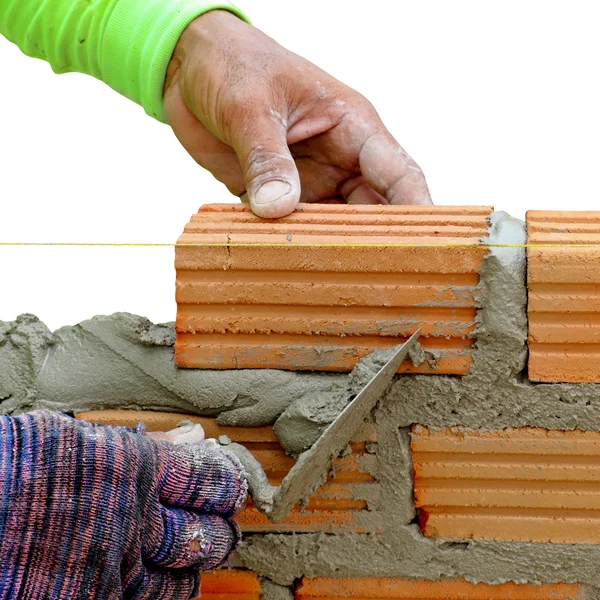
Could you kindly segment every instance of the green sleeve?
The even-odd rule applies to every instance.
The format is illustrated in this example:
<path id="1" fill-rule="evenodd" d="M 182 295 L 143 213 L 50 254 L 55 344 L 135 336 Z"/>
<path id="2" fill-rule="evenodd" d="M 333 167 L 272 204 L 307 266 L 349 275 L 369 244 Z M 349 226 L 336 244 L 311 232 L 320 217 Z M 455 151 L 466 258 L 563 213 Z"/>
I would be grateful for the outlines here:
<path id="1" fill-rule="evenodd" d="M 76 71 L 94 76 L 143 107 L 149 115 L 164 121 L 163 102 L 163 89 L 168 64 L 181 34 L 188 24 L 203 13 L 215 9 L 226 9 L 247 21 L 244 14 L 227 1 L 217 2 L 209 0 L 0 0 L 0 33 L 19 46 L 25 54 L 48 61 L 56 73 Z"/>

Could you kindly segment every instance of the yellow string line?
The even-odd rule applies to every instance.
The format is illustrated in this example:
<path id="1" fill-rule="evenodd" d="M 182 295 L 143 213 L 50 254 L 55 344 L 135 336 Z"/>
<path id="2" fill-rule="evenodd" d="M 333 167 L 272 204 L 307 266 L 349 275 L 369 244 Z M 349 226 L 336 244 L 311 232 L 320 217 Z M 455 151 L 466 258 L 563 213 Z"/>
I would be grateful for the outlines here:
<path id="1" fill-rule="evenodd" d="M 433 243 L 419 244 L 395 243 L 346 243 L 301 244 L 289 243 L 191 243 L 187 244 L 167 243 L 132 243 L 88 242 L 0 242 L 0 247 L 100 247 L 151 248 L 183 248 L 206 247 L 282 248 L 298 247 L 307 248 L 337 247 L 344 248 L 433 248 L 437 247 L 444 248 L 475 248 L 479 247 L 492 248 L 512 248 L 516 249 L 539 248 L 600 248 L 600 243 L 552 244 L 527 243 L 523 244 L 479 243 L 468 244 L 464 243 L 443 243 L 437 244 Z"/>

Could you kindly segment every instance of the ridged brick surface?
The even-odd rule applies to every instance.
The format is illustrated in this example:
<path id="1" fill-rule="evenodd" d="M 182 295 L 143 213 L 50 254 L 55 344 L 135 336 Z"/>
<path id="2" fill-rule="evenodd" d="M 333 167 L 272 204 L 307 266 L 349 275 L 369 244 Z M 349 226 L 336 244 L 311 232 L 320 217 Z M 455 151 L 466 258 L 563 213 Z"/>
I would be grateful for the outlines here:
<path id="1" fill-rule="evenodd" d="M 255 572 L 236 569 L 224 569 L 209 573 L 202 574 L 201 595 L 195 600 L 260 600 L 261 592 L 261 586 L 257 575 Z"/>
<path id="2" fill-rule="evenodd" d="M 579 584 L 555 584 L 535 585 L 507 583 L 499 585 L 475 584 L 463 580 L 453 579 L 431 581 L 388 578 L 319 578 L 311 579 L 303 578 L 295 596 L 296 600 L 329 600 L 354 598 L 364 600 L 370 599 L 385 600 L 531 600 L 577 600 L 585 597 Z"/>
<path id="3" fill-rule="evenodd" d="M 400 344 L 421 326 L 423 348 L 434 351 L 437 359 L 415 367 L 405 361 L 402 372 L 465 374 L 469 370 L 475 314 L 474 291 L 479 282 L 478 269 L 487 250 L 479 243 L 486 235 L 491 207 L 435 207 L 303 205 L 293 214 L 280 220 L 257 219 L 245 205 L 207 205 L 194 215 L 179 240 L 176 250 L 177 338 L 174 357 L 179 367 L 224 369 L 233 368 L 276 368 L 296 370 L 350 371 L 358 359 L 376 348 Z"/>
<path id="4" fill-rule="evenodd" d="M 528 247 L 529 331 L 529 376 L 533 381 L 550 382 L 600 382 L 600 212 L 571 212 L 531 211 L 527 214 L 528 244 L 548 245 L 548 247 Z"/>
<path id="5" fill-rule="evenodd" d="M 277 524 L 272 523 L 254 508 L 251 501 L 237 519 L 244 532 L 338 532 L 340 528 L 357 532 L 364 531 L 355 523 L 357 514 L 367 510 L 367 497 L 371 502 L 379 495 L 379 485 L 371 473 L 377 470 L 377 457 L 367 451 L 367 442 L 376 442 L 375 431 L 373 425 L 365 424 L 351 443 L 352 453 L 334 461 L 328 481 L 311 496 L 306 507 L 293 509 L 289 517 Z M 294 459 L 286 455 L 271 427 L 231 427 L 218 425 L 215 419 L 174 413 L 146 411 L 109 410 L 81 413 L 77 417 L 95 423 L 135 427 L 140 422 L 144 423 L 147 431 L 166 431 L 175 427 L 182 419 L 188 419 L 203 426 L 207 437 L 217 438 L 221 435 L 227 435 L 231 440 L 247 447 L 263 467 L 272 485 L 279 485 L 294 464 Z"/>
<path id="6" fill-rule="evenodd" d="M 529 428 L 513 429 L 491 432 L 476 432 L 456 428 L 433 432 L 417 424 L 412 431 L 412 446 L 415 477 L 415 503 L 419 510 L 421 528 L 426 535 L 433 538 L 462 539 L 470 538 L 565 543 L 600 543 L 600 433 L 577 431 L 551 431 Z"/>

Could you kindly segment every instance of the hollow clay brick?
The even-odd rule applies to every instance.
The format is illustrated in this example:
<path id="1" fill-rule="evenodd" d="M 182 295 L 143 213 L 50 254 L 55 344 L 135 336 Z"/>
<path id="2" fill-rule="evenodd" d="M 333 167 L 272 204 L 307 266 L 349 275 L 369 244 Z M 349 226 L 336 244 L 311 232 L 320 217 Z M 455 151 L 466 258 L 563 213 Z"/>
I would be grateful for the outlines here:
<path id="1" fill-rule="evenodd" d="M 477 432 L 456 428 L 433 432 L 417 424 L 411 432 L 415 482 L 415 503 L 419 511 L 419 521 L 425 535 L 434 538 L 459 539 L 485 539 L 564 543 L 600 543 L 600 433 L 577 431 L 550 431 L 543 429 L 525 428 L 488 432 Z"/>
<path id="2" fill-rule="evenodd" d="M 359 358 L 378 348 L 388 348 L 403 342 L 420 327 L 422 331 L 421 345 L 436 358 L 416 367 L 406 360 L 402 372 L 464 374 L 469 371 L 476 313 L 475 290 L 479 282 L 478 271 L 487 249 L 479 243 L 487 234 L 487 220 L 491 207 L 447 207 L 303 205 L 292 215 L 275 221 L 256 218 L 247 206 L 235 205 L 206 205 L 191 219 L 178 241 L 176 252 L 177 337 L 174 357 L 179 367 L 220 369 L 241 368 L 275 368 L 297 370 L 350 371 Z"/>
<path id="3" fill-rule="evenodd" d="M 442 579 L 434 581 L 387 578 L 319 578 L 311 579 L 303 578 L 295 596 L 296 600 L 331 600 L 356 598 L 362 600 L 372 599 L 383 600 L 552 600 L 577 600 L 585 597 L 580 585 L 562 583 L 537 585 L 506 583 L 498 585 L 476 584 L 457 579 Z"/>
<path id="4" fill-rule="evenodd" d="M 527 216 L 528 242 L 533 246 L 528 248 L 529 378 L 535 381 L 548 382 L 600 382 L 600 212 L 578 212 L 530 211 Z"/>
<path id="5" fill-rule="evenodd" d="M 365 423 L 356 434 L 350 446 L 352 451 L 349 455 L 336 459 L 331 468 L 327 482 L 311 495 L 305 508 L 295 507 L 289 517 L 280 523 L 273 524 L 253 506 L 250 500 L 246 508 L 238 515 L 237 520 L 244 532 L 318 532 L 335 533 L 341 529 L 362 533 L 364 529 L 355 524 L 357 514 L 368 510 L 367 499 L 372 503 L 378 498 L 379 486 L 373 475 L 377 468 L 377 457 L 367 452 L 367 442 L 376 442 L 374 425 Z M 271 426 L 261 427 L 235 427 L 219 425 L 214 418 L 202 417 L 195 415 L 150 411 L 108 410 L 80 413 L 77 417 L 87 421 L 107 425 L 118 425 L 134 428 L 141 422 L 148 431 L 167 431 L 176 427 L 178 423 L 185 419 L 202 425 L 207 437 L 217 438 L 226 434 L 232 441 L 245 445 L 261 464 L 271 484 L 278 486 L 294 464 L 294 459 L 287 456 Z"/>
<path id="6" fill-rule="evenodd" d="M 255 572 L 236 569 L 223 569 L 208 573 L 203 573 L 201 580 L 201 595 L 196 598 L 196 600 L 260 600 L 261 592 L 261 586 L 257 575 Z"/>

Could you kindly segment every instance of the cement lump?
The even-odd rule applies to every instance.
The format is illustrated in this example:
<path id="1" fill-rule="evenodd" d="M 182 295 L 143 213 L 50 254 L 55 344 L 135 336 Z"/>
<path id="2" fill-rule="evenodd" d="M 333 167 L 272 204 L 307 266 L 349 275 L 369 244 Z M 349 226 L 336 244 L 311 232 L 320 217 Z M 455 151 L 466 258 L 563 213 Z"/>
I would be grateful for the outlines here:
<path id="1" fill-rule="evenodd" d="M 302 453 L 311 448 L 325 430 L 354 398 L 380 370 L 393 355 L 395 349 L 375 351 L 359 361 L 343 385 L 332 381 L 331 389 L 314 395 L 306 394 L 287 407 L 274 424 L 274 430 L 286 452 L 296 458 Z M 414 360 L 419 360 L 421 356 L 417 354 L 418 358 L 410 357 Z"/>
<path id="2" fill-rule="evenodd" d="M 154 325 L 146 319 L 125 313 L 109 316 L 99 316 L 72 327 L 64 327 L 52 333 L 34 315 L 22 315 L 13 322 L 0 322 L 0 411 L 6 415 L 42 408 L 74 413 L 112 408 L 172 410 L 216 417 L 222 425 L 259 426 L 275 422 L 275 430 L 286 450 L 294 457 L 311 447 L 325 429 L 387 360 L 390 351 L 376 351 L 367 359 L 361 360 L 350 376 L 263 370 L 207 371 L 177 369 L 173 364 L 174 324 Z"/>
<path id="3" fill-rule="evenodd" d="M 240 444 L 234 443 L 224 443 L 220 441 L 221 445 L 226 446 L 227 450 L 235 454 L 244 467 L 247 477 L 249 493 L 256 508 L 261 512 L 266 515 L 270 514 L 273 508 L 274 498 L 277 488 L 271 485 L 262 466 L 258 461 L 246 447 Z"/>
<path id="4" fill-rule="evenodd" d="M 327 427 L 344 408 L 348 403 L 350 395 L 345 387 L 339 391 L 329 391 L 317 396 L 307 396 L 294 402 L 287 408 L 283 412 L 274 424 L 274 431 L 288 454 L 297 457 L 310 448 L 320 437 Z"/>

